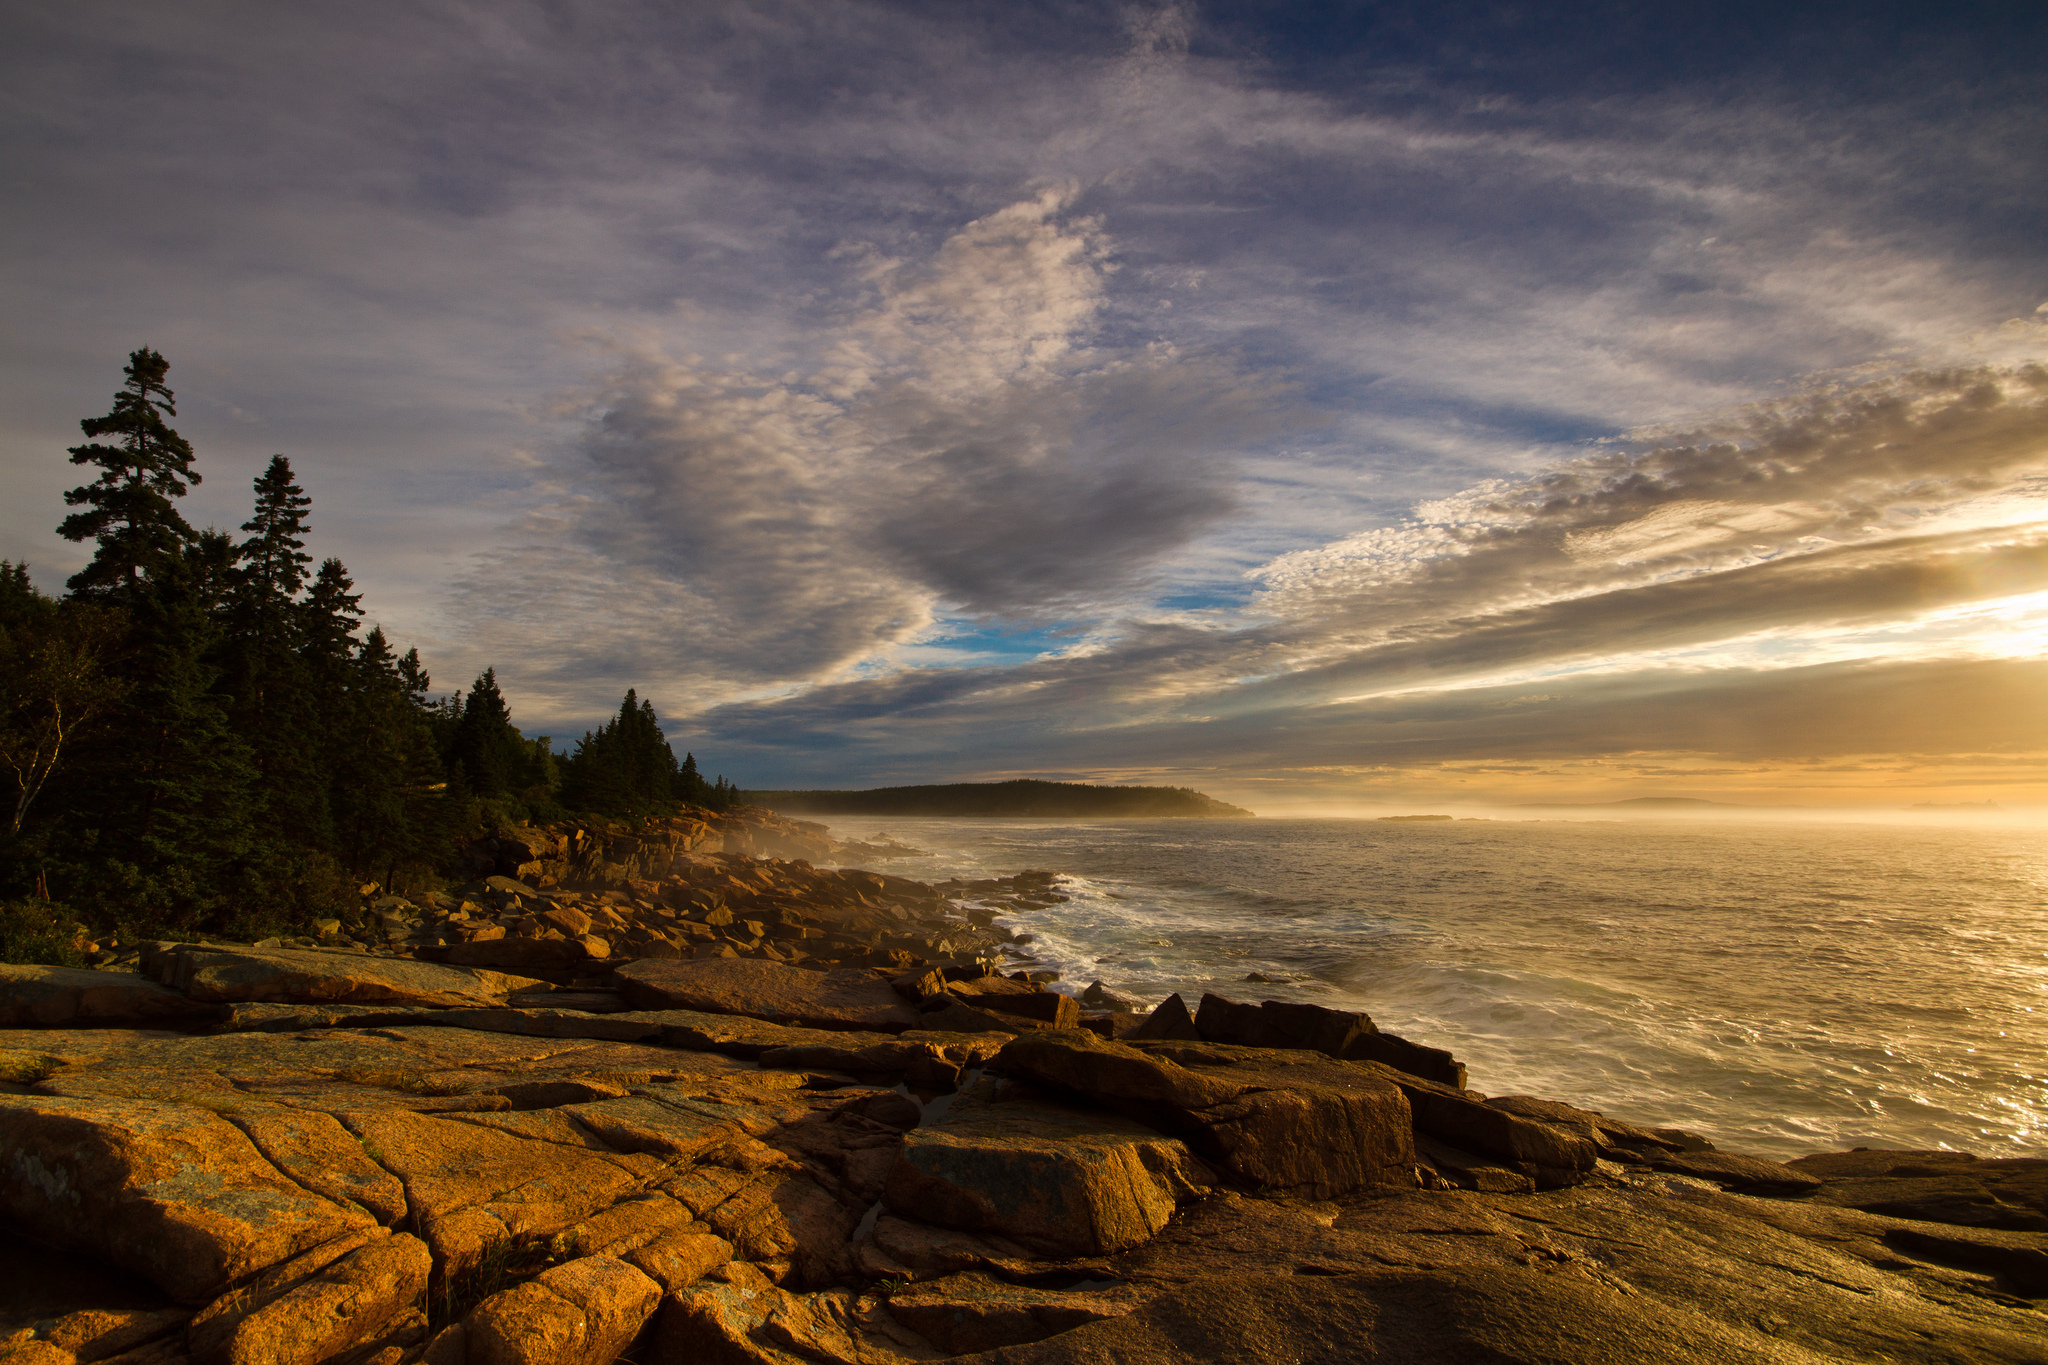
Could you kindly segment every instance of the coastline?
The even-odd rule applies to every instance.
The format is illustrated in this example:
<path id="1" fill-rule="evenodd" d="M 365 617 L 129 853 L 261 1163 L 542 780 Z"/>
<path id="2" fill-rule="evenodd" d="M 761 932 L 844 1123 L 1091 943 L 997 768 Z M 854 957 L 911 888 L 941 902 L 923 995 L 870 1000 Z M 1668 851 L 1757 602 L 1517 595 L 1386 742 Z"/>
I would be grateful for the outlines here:
<path id="1" fill-rule="evenodd" d="M 1378 1340 L 1455 1358 L 1691 1361 L 1799 1349 L 1838 1360 L 1917 1359 L 1929 1340 L 1962 1359 L 2038 1360 L 2038 1296 L 2048 1295 L 2048 1160 L 1976 1160 L 1954 1152 L 1835 1153 L 1782 1164 L 1536 1097 L 1472 1090 L 1441 1037 L 1395 1038 L 1356 1012 L 1282 1001 L 1171 998 L 1155 1008 L 990 971 L 1003 920 L 1056 912 L 1065 893 L 1053 872 L 938 884 L 814 865 L 789 850 L 826 834 L 796 822 L 751 819 L 715 832 L 721 843 L 785 841 L 782 855 L 705 849 L 711 829 L 646 828 L 627 842 L 536 830 L 488 848 L 493 870 L 465 889 L 428 944 L 390 916 L 380 946 L 151 944 L 132 971 L 4 968 L 0 1186 L 13 1255 L 74 1267 L 79 1287 L 114 1268 L 153 1287 L 138 1302 L 78 1303 L 10 1327 L 9 1348 L 42 1365 L 261 1360 L 500 1365 L 507 1361 L 777 1361 L 1214 1359 L 1199 1343 L 1228 1322 L 1234 1359 L 1348 1359 Z M 1477 1315 L 1428 1305 L 1513 1305 Z M 1841 1285 L 1867 1297 L 1845 1318 Z"/>

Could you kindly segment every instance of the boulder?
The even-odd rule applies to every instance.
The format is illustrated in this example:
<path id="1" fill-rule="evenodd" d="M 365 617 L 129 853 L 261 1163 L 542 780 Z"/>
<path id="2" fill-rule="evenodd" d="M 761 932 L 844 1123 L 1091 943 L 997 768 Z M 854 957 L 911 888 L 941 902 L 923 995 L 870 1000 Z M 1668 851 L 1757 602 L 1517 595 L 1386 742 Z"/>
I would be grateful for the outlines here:
<path id="1" fill-rule="evenodd" d="M 467 1365 L 608 1365 L 634 1339 L 660 1302 L 661 1288 L 633 1265 L 609 1257 L 593 1256 L 567 1262 L 485 1300 L 463 1322 Z"/>
<path id="2" fill-rule="evenodd" d="M 531 982 L 420 961 L 314 949 L 254 949 L 182 944 L 164 946 L 148 958 L 156 979 L 196 1000 L 214 1002 L 270 1002 L 447 1007 L 490 1007 L 501 1005 L 508 991 Z"/>
<path id="3" fill-rule="evenodd" d="M 371 1237 L 330 1258 L 326 1247 L 301 1256 L 214 1302 L 193 1319 L 186 1334 L 193 1365 L 318 1365 L 359 1344 L 377 1339 L 424 1295 L 432 1267 L 429 1251 L 416 1237 L 400 1234 Z"/>
<path id="4" fill-rule="evenodd" d="M 1343 1054 L 1346 1060 L 1376 1062 L 1400 1071 L 1456 1089 L 1464 1090 L 1467 1080 L 1466 1067 L 1447 1050 L 1424 1046 L 1395 1035 L 1377 1031 L 1360 1033 Z"/>
<path id="5" fill-rule="evenodd" d="M 1372 1021 L 1362 1013 L 1335 1010 L 1311 1004 L 1299 1004 L 1270 1000 L 1258 1005 L 1235 1002 L 1213 994 L 1204 994 L 1195 1017 L 1196 1029 L 1202 1040 L 1262 1048 L 1295 1048 L 1319 1051 L 1332 1058 L 1344 1058 L 1347 1049 L 1361 1034 L 1373 1031 Z"/>
<path id="6" fill-rule="evenodd" d="M 1414 1129 L 1458 1149 L 1496 1158 L 1532 1177 L 1540 1189 L 1575 1184 L 1593 1171 L 1600 1149 L 1592 1140 L 1487 1105 L 1464 1092 L 1379 1063 L 1365 1062 L 1350 1064 L 1380 1075 L 1401 1089 L 1412 1109 Z"/>
<path id="7" fill-rule="evenodd" d="M 975 997 L 976 1006 L 995 1013 L 1036 1022 L 1045 1027 L 1056 1029 L 1073 1029 L 1079 1027 L 1079 1005 L 1073 996 L 1051 991 L 1032 991 L 1021 993 L 986 994 Z"/>
<path id="8" fill-rule="evenodd" d="M 1207 1041 L 1264 1048 L 1288 1048 L 1318 1051 L 1333 1059 L 1374 1061 L 1461 1090 L 1465 1083 L 1465 1068 L 1447 1051 L 1418 1045 L 1396 1036 L 1379 1032 L 1370 1017 L 1360 1012 L 1334 1010 L 1319 1005 L 1268 1000 L 1254 1006 L 1205 993 L 1194 1022 L 1199 1037 Z"/>
<path id="9" fill-rule="evenodd" d="M 845 968 L 819 972 L 767 961 L 731 958 L 711 958 L 696 960 L 641 960 L 622 965 L 615 971 L 621 993 L 629 1003 L 642 1010 L 685 1009 L 717 1014 L 743 1015 L 778 1023 L 826 1029 L 898 1033 L 925 1025 L 920 1015 L 891 987 L 887 978 L 867 969 Z"/>
<path id="10" fill-rule="evenodd" d="M 370 1214 L 323 1199 L 280 1174 L 236 1127 L 207 1110 L 144 1100 L 87 1099 L 33 1095 L 0 1095 L 0 1208 L 20 1227 L 43 1240 L 89 1252 L 149 1279 L 181 1303 L 204 1304 L 226 1286 L 343 1234 L 375 1226 Z"/>
<path id="11" fill-rule="evenodd" d="M 198 1002 L 135 973 L 0 963 L 0 1027 L 186 1027 L 216 1022 L 224 1013 L 218 1005 Z"/>
<path id="12" fill-rule="evenodd" d="M 1387 1183 L 1412 1183 L 1413 1148 L 1409 1109 L 1401 1093 L 1374 1071 L 1303 1052 L 1233 1048 L 1211 1044 L 1147 1043 L 1142 1047 L 1103 1040 L 1083 1031 L 1021 1035 L 989 1065 L 996 1071 L 1072 1091 L 1167 1134 L 1183 1137 L 1196 1154 L 1238 1182 L 1327 1198 Z"/>
<path id="13" fill-rule="evenodd" d="M 1180 1198 L 1211 1183 L 1209 1174 L 1183 1144 L 1135 1122 L 1045 1099 L 1026 1088 L 987 1086 L 954 1102 L 940 1119 L 907 1133 L 886 1180 L 882 1199 L 891 1210 L 945 1228 L 1001 1236 L 1049 1257 L 1114 1252 L 1148 1239 L 1169 1221 Z"/>
<path id="14" fill-rule="evenodd" d="M 1166 1040 L 1199 1041 L 1201 1037 L 1194 1020 L 1181 997 L 1176 993 L 1167 997 L 1147 1015 L 1137 1028 L 1124 1036 L 1130 1040 Z"/>

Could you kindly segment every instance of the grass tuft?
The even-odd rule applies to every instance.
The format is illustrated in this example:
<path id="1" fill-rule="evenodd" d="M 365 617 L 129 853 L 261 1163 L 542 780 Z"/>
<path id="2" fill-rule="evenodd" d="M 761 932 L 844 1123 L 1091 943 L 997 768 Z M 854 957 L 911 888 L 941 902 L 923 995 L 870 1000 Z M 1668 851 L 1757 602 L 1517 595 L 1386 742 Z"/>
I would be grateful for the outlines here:
<path id="1" fill-rule="evenodd" d="M 34 1085 L 54 1075 L 66 1064 L 52 1056 L 30 1056 L 18 1054 L 10 1057 L 0 1057 L 0 1079 L 21 1084 Z"/>
<path id="2" fill-rule="evenodd" d="M 445 1327 L 461 1321 L 482 1301 L 555 1265 L 577 1258 L 581 1253 L 581 1230 L 572 1229 L 552 1236 L 521 1235 L 500 1240 L 487 1247 L 477 1260 L 457 1268 L 452 1274 L 437 1275 L 438 1283 L 430 1289 L 428 1305 L 428 1339 Z"/>

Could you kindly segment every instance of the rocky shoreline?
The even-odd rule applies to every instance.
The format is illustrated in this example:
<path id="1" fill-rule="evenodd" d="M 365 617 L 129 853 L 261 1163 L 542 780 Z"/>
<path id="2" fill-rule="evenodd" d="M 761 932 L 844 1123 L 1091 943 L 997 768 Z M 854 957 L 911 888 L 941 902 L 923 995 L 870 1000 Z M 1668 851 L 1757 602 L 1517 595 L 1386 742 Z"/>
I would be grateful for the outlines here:
<path id="1" fill-rule="evenodd" d="M 1053 873 L 936 885 L 810 864 L 838 854 L 819 826 L 758 817 L 516 832 L 471 849 L 476 881 L 451 894 L 398 898 L 368 887 L 359 919 L 300 942 L 95 944 L 96 969 L 0 966 L 0 1361 L 15 1365 L 648 1365 L 1247 1361 L 2048 1361 L 2048 1161 L 1857 1150 L 1778 1163 L 1537 1097 L 1482 1094 L 1449 1050 L 1380 1033 L 1367 1016 L 1291 1003 L 1169 999 L 1153 1009 L 1000 971 L 1009 918 L 1060 896 Z"/>

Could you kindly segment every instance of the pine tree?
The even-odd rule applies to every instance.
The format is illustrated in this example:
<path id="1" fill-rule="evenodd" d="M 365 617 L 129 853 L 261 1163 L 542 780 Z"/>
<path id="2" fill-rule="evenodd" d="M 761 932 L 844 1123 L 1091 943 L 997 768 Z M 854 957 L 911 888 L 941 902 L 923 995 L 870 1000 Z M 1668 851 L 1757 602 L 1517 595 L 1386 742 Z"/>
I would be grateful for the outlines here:
<path id="1" fill-rule="evenodd" d="M 517 794 L 532 774 L 532 748 L 511 722 L 509 708 L 496 681 L 494 668 L 489 668 L 476 679 L 462 705 L 452 738 L 452 758 L 461 764 L 467 782 L 477 795 L 487 797 Z"/>
<path id="2" fill-rule="evenodd" d="M 194 534 L 172 502 L 201 480 L 192 469 L 193 448 L 163 421 L 176 413 L 173 392 L 165 385 L 168 363 L 161 354 L 145 347 L 130 354 L 124 387 L 105 416 L 80 421 L 89 442 L 68 451 L 73 465 L 98 465 L 101 475 L 92 483 L 68 491 L 66 504 L 89 508 L 65 517 L 57 532 L 73 542 L 98 541 L 94 557 L 68 584 L 74 595 L 131 603 L 141 598 L 147 582 L 161 576 L 194 540 Z"/>

